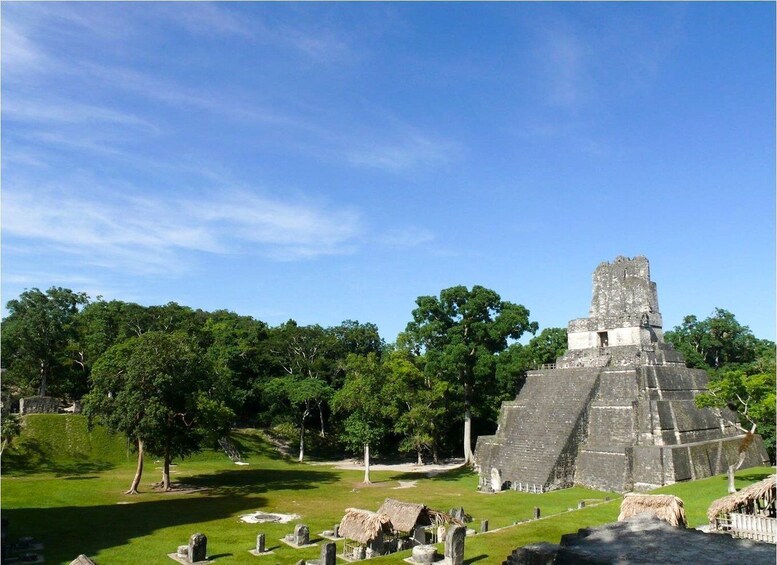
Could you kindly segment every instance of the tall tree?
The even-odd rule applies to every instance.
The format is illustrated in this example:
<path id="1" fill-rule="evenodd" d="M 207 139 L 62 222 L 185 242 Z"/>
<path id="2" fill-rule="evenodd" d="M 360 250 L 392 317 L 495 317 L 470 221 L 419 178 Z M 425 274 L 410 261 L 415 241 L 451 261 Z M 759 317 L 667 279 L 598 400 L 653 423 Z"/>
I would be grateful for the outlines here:
<path id="1" fill-rule="evenodd" d="M 215 375 L 214 387 L 218 390 L 219 397 L 225 398 L 231 408 L 242 416 L 242 420 L 247 420 L 256 380 L 260 378 L 262 370 L 261 354 L 268 335 L 268 328 L 266 324 L 249 316 L 240 316 L 234 313 L 221 310 L 209 314 L 202 330 L 205 343 L 206 355 L 212 364 Z"/>
<path id="2" fill-rule="evenodd" d="M 380 361 L 376 354 L 370 353 L 366 356 L 349 355 L 346 364 L 346 376 L 344 386 L 335 393 L 333 401 L 334 410 L 339 413 L 348 413 L 344 425 L 343 439 L 352 451 L 363 450 L 365 471 L 364 482 L 370 484 L 370 446 L 376 445 L 385 435 L 387 431 L 384 418 L 385 408 L 383 389 L 385 379 Z"/>
<path id="3" fill-rule="evenodd" d="M 393 431 L 402 437 L 399 450 L 403 452 L 416 452 L 418 465 L 423 464 L 423 453 L 430 452 L 435 463 L 438 459 L 438 435 L 442 427 L 441 423 L 445 416 L 445 407 L 444 400 L 448 386 L 447 382 L 423 371 L 421 360 L 409 351 L 399 349 L 389 353 L 383 363 L 384 380 L 383 395 L 386 416 L 393 424 Z"/>
<path id="4" fill-rule="evenodd" d="M 701 321 L 694 315 L 685 316 L 681 325 L 665 333 L 665 339 L 676 347 L 686 358 L 687 363 L 693 367 L 716 370 L 726 365 L 751 363 L 756 359 L 759 349 L 759 340 L 755 338 L 749 328 L 739 323 L 731 312 L 717 307 L 711 316 Z"/>
<path id="5" fill-rule="evenodd" d="M 332 335 L 318 325 L 306 326 L 299 326 L 294 320 L 290 320 L 271 331 L 268 346 L 274 356 L 276 362 L 282 369 L 285 374 L 301 381 L 308 378 L 317 379 L 326 384 L 330 383 L 331 375 L 334 369 L 333 362 L 330 352 L 332 347 Z M 325 436 L 325 407 L 327 399 L 327 395 L 322 395 L 314 400 L 319 416 L 321 438 Z"/>
<path id="6" fill-rule="evenodd" d="M 46 396 L 51 385 L 61 393 L 70 394 L 72 387 L 62 386 L 69 372 L 73 370 L 73 362 L 68 355 L 68 348 L 75 335 L 74 322 L 81 307 L 88 303 L 88 296 L 84 293 L 77 293 L 65 288 L 51 287 L 45 293 L 36 288 L 25 291 L 17 298 L 7 302 L 9 314 L 2 322 L 2 362 L 7 371 L 4 379 L 25 389 L 37 388 L 39 396 Z"/>
<path id="7" fill-rule="evenodd" d="M 525 307 L 505 301 L 494 291 L 481 286 L 475 286 L 469 291 L 464 285 L 442 290 L 439 297 L 421 296 L 416 300 L 417 308 L 413 310 L 413 321 L 408 324 L 406 331 L 426 352 L 427 361 L 426 370 L 441 376 L 458 386 L 463 404 L 463 418 L 464 422 L 463 449 L 465 461 L 470 464 L 473 459 L 471 433 L 473 409 L 478 395 L 493 387 L 495 368 L 495 355 L 506 348 L 508 338 L 518 339 L 527 331 L 533 333 L 537 330 L 537 323 L 529 321 L 529 312 Z"/>
<path id="8" fill-rule="evenodd" d="M 152 331 L 127 340 L 112 347 L 95 362 L 91 375 L 92 387 L 84 402 L 84 411 L 91 421 L 97 419 L 113 430 L 121 432 L 136 443 L 138 454 L 137 470 L 128 493 L 135 494 L 142 476 L 144 451 L 163 458 L 162 489 L 170 491 L 170 464 L 173 457 L 184 457 L 199 450 L 201 442 L 208 431 L 218 435 L 228 430 L 231 424 L 232 414 L 222 400 L 211 395 L 212 370 L 203 353 L 189 337 L 181 333 L 170 334 Z"/>
<path id="9" fill-rule="evenodd" d="M 292 411 L 296 411 L 296 422 L 299 428 L 299 444 L 298 461 L 303 463 L 305 450 L 305 442 L 306 422 L 314 407 L 318 406 L 332 396 L 332 391 L 328 384 L 319 378 L 296 374 L 271 379 L 264 388 L 264 394 L 275 399 L 288 403 Z"/>
<path id="10" fill-rule="evenodd" d="M 567 350 L 567 330 L 563 328 L 544 328 L 540 334 L 532 338 L 528 344 L 513 343 L 498 355 L 496 369 L 498 400 L 510 400 L 518 394 L 525 381 L 527 371 L 537 368 L 545 364 L 552 364 Z M 494 405 L 497 410 L 500 406 Z"/>

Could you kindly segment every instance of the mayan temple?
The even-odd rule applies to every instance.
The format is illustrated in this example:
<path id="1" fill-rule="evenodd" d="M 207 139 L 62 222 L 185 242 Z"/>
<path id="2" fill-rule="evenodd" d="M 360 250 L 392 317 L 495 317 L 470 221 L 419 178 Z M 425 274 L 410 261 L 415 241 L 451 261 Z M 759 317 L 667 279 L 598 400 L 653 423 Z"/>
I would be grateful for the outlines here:
<path id="1" fill-rule="evenodd" d="M 725 419 L 736 421 L 736 414 L 725 409 L 724 420 L 714 410 L 696 408 L 693 398 L 707 389 L 708 379 L 704 370 L 686 368 L 683 356 L 664 340 L 655 282 L 651 282 L 648 260 L 643 257 L 629 258 L 619 257 L 613 262 L 599 265 L 593 274 L 593 296 L 589 317 L 570 321 L 568 328 L 568 351 L 551 366 L 528 372 L 526 382 L 515 400 L 502 403 L 496 435 L 479 437 L 474 458 L 480 475 L 479 490 L 492 491 L 511 489 L 538 492 L 578 485 L 620 492 L 649 489 L 679 481 L 702 478 L 725 472 L 728 465 L 738 460 L 738 449 L 744 434 Z M 744 467 L 760 465 L 769 460 L 758 435 L 748 449 Z"/>

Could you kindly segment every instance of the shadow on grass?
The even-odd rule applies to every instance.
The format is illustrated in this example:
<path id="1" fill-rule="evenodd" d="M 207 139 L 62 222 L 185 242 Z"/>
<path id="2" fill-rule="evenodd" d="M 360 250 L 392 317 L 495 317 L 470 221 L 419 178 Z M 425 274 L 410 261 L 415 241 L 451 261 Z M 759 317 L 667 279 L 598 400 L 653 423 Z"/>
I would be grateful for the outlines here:
<path id="1" fill-rule="evenodd" d="M 737 474 L 736 477 L 737 480 L 750 481 L 757 482 L 765 479 L 770 476 L 770 473 L 766 472 L 761 473 L 741 474 Z M 724 475 L 721 480 L 727 481 L 727 477 Z"/>
<path id="2" fill-rule="evenodd" d="M 87 455 L 73 460 L 52 460 L 51 455 L 44 450 L 43 445 L 35 438 L 26 437 L 21 439 L 14 444 L 13 448 L 3 453 L 2 462 L 3 475 L 14 476 L 38 473 L 52 473 L 57 477 L 68 477 L 95 473 L 112 469 L 116 466 L 113 462 L 90 460 Z"/>
<path id="3" fill-rule="evenodd" d="M 160 529 L 178 526 L 193 525 L 225 518 L 266 504 L 266 500 L 260 497 L 233 496 L 208 496 L 156 499 L 121 505 L 114 504 L 94 506 L 3 509 L 3 517 L 9 520 L 8 534 L 12 538 L 30 535 L 44 543 L 46 560 L 53 563 L 64 562 L 68 563 L 79 554 L 94 555 L 104 549 L 125 545 L 132 540 L 149 535 Z M 192 532 L 186 531 L 177 540 L 174 536 L 168 541 L 169 551 L 174 551 L 179 543 L 184 543 Z M 165 555 L 160 554 L 160 563 Z"/>
<path id="4" fill-rule="evenodd" d="M 482 554 L 477 556 L 464 560 L 464 565 L 468 565 L 487 558 L 488 556 L 484 554 Z"/>
<path id="5" fill-rule="evenodd" d="M 475 471 L 465 465 L 451 470 L 440 472 L 436 471 L 422 472 L 399 472 L 390 476 L 390 480 L 401 481 L 407 481 L 423 479 L 428 479 L 444 481 L 457 481 L 465 477 L 471 476 L 475 476 Z M 433 473 L 430 478 L 429 473 Z"/>
<path id="6" fill-rule="evenodd" d="M 435 475 L 431 480 L 440 481 L 457 481 L 465 477 L 470 477 L 477 476 L 473 468 L 464 464 L 463 466 Z"/>
<path id="7" fill-rule="evenodd" d="M 323 470 L 291 469 L 280 470 L 276 469 L 242 469 L 195 475 L 185 478 L 185 483 L 198 487 L 209 488 L 208 492 L 213 495 L 228 495 L 239 496 L 279 490 L 303 490 L 317 488 L 322 485 L 334 483 L 339 480 L 339 475 L 331 471 Z"/>

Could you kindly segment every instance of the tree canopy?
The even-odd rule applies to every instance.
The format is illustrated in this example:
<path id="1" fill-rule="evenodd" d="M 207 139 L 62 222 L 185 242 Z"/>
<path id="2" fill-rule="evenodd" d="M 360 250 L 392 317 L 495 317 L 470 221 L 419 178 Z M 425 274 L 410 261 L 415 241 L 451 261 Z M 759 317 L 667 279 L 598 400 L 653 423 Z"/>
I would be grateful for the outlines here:
<path id="1" fill-rule="evenodd" d="M 24 291 L 18 299 L 8 300 L 7 307 L 9 314 L 2 322 L 2 352 L 3 364 L 7 371 L 3 379 L 5 385 L 14 385 L 27 392 L 37 388 L 39 396 L 46 396 L 50 390 L 59 393 L 85 392 L 86 379 L 80 384 L 73 379 L 74 363 L 69 355 L 76 334 L 75 321 L 80 309 L 89 302 L 86 293 L 77 293 L 65 288 L 51 287 L 45 293 L 36 288 Z"/>
<path id="2" fill-rule="evenodd" d="M 137 443 L 139 454 L 139 472 L 142 472 L 142 453 L 144 449 L 152 454 L 163 458 L 163 489 L 170 489 L 169 467 L 173 457 L 184 457 L 199 450 L 207 432 L 219 434 L 229 429 L 233 415 L 221 399 L 212 397 L 213 371 L 202 352 L 185 333 L 170 333 L 151 331 L 129 339 L 112 347 L 96 362 L 91 375 L 92 387 L 84 402 L 85 413 L 92 419 L 96 419 L 115 431 L 119 431 Z M 129 491 L 137 491 L 138 475 Z"/>
<path id="3" fill-rule="evenodd" d="M 538 329 L 537 323 L 529 321 L 529 311 L 523 306 L 504 301 L 495 291 L 476 285 L 470 290 L 463 285 L 442 290 L 439 297 L 421 296 L 416 300 L 417 308 L 412 311 L 413 320 L 406 327 L 406 332 L 426 353 L 426 370 L 451 382 L 458 388 L 461 401 L 464 424 L 463 450 L 465 461 L 471 462 L 473 457 L 471 441 L 471 421 L 473 410 L 478 408 L 477 397 L 493 390 L 496 359 L 495 355 L 507 347 L 509 339 L 518 339 L 527 331 L 533 333 Z"/>

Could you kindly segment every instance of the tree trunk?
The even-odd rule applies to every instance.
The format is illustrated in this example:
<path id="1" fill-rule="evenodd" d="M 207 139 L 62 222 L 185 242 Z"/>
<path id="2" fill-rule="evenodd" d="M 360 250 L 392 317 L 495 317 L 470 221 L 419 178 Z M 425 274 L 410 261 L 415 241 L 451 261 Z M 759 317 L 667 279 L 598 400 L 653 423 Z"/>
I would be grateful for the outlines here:
<path id="1" fill-rule="evenodd" d="M 746 458 L 748 448 L 753 441 L 756 428 L 756 424 L 753 424 L 751 430 L 745 434 L 745 436 L 741 442 L 738 450 L 739 452 L 739 457 L 736 465 L 730 465 L 727 472 L 728 478 L 728 493 L 731 494 L 736 493 L 735 478 L 735 472 L 739 470 L 743 464 Z"/>
<path id="2" fill-rule="evenodd" d="M 464 421 L 464 459 L 465 464 L 469 464 L 473 462 L 473 455 L 471 447 L 471 413 L 469 407 L 465 408 Z"/>
<path id="3" fill-rule="evenodd" d="M 746 453 L 740 453 L 738 461 L 736 465 L 730 465 L 727 472 L 728 478 L 728 493 L 732 494 L 737 492 L 735 484 L 735 472 L 741 467 L 744 462 L 746 457 Z"/>
<path id="4" fill-rule="evenodd" d="M 417 463 L 418 465 L 422 465 L 424 464 L 422 456 L 421 450 L 417 450 Z"/>
<path id="5" fill-rule="evenodd" d="M 464 446 L 463 450 L 464 454 L 464 465 L 473 463 L 473 456 L 471 444 L 471 385 L 465 381 L 464 388 Z"/>
<path id="6" fill-rule="evenodd" d="M 137 438 L 138 454 L 138 459 L 137 463 L 136 472 L 129 490 L 124 493 L 126 494 L 138 494 L 138 487 L 142 476 L 143 468 L 143 441 L 139 438 Z"/>
<path id="7" fill-rule="evenodd" d="M 325 429 L 325 422 L 323 412 L 322 402 L 317 402 L 320 419 L 320 437 L 324 438 L 325 436 L 326 438 Z"/>
<path id="8" fill-rule="evenodd" d="M 41 383 L 39 389 L 39 396 L 43 397 L 46 396 L 47 388 L 47 376 L 46 371 L 45 362 L 41 361 L 40 364 L 40 373 Z"/>
<path id="9" fill-rule="evenodd" d="M 299 447 L 299 451 L 298 462 L 302 463 L 304 458 L 304 436 L 305 432 L 304 419 L 300 426 Z"/>
<path id="10" fill-rule="evenodd" d="M 364 444 L 364 462 L 365 468 L 364 483 L 369 484 L 371 483 L 370 476 L 370 461 L 369 448 L 369 444 Z"/>
<path id="11" fill-rule="evenodd" d="M 162 477 L 162 490 L 166 492 L 171 490 L 170 485 L 170 459 L 169 450 L 166 451 L 164 458 L 163 472 Z"/>

